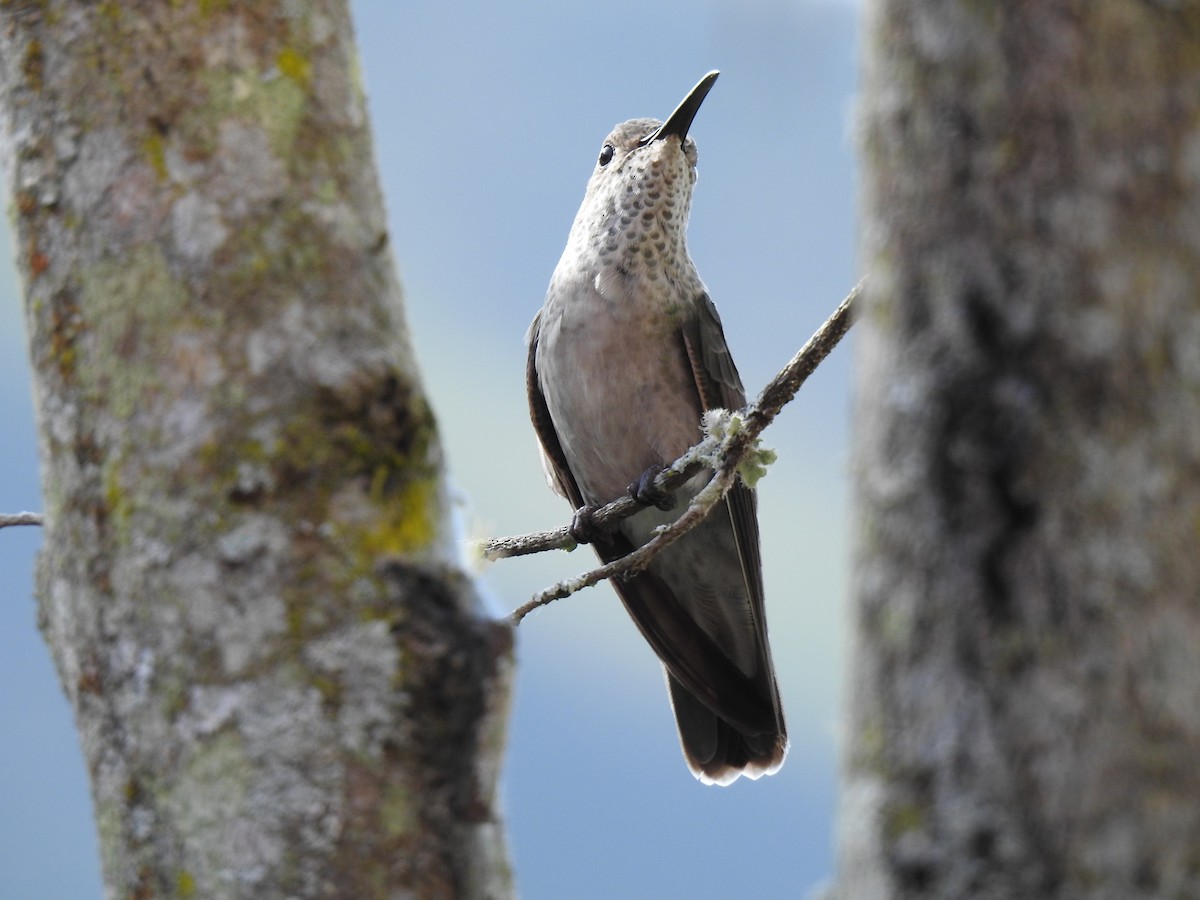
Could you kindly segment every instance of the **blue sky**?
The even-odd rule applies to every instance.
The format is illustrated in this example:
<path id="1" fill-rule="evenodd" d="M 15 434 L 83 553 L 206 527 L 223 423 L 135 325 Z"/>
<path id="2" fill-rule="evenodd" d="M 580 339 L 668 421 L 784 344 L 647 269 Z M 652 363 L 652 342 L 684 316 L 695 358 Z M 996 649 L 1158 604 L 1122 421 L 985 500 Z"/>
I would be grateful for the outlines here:
<path id="1" fill-rule="evenodd" d="M 526 411 L 523 336 L 560 253 L 601 141 L 614 123 L 637 116 L 664 117 L 705 71 L 723 71 L 691 130 L 699 147 L 699 171 L 688 244 L 722 316 L 729 343 L 751 395 L 793 354 L 855 281 L 852 111 L 856 72 L 856 8 L 851 2 L 634 2 L 539 4 L 399 4 L 360 0 L 353 5 L 379 163 L 411 327 L 447 448 L 465 534 L 510 534 L 561 524 L 569 510 L 545 488 Z M 718 790 L 694 782 L 681 759 L 659 667 L 607 588 L 595 589 L 532 615 L 518 632 L 519 668 L 503 794 L 519 887 L 525 898 L 798 896 L 830 875 L 849 554 L 847 451 L 851 341 L 827 362 L 765 436 L 780 458 L 759 487 L 768 612 L 792 741 L 790 759 L 775 777 Z M 68 709 L 36 627 L 31 578 L 37 532 L 0 531 L 0 734 L 0 870 L 12 897 L 100 897 L 98 862 L 86 780 Z M 0 510 L 40 509 L 33 413 L 10 240 L 4 240 L 0 266 Z M 581 551 L 494 564 L 481 573 L 497 612 L 512 608 L 546 584 L 590 567 L 591 557 Z"/>

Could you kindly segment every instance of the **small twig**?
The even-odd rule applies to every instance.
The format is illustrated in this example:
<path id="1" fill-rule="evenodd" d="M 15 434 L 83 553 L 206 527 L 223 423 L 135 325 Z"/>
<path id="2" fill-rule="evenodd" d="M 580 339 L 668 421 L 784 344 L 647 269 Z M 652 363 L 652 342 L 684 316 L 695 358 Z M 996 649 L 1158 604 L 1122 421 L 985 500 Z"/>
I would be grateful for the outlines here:
<path id="1" fill-rule="evenodd" d="M 576 577 L 556 583 L 510 613 L 510 621 L 515 625 L 534 609 L 613 577 L 624 577 L 642 570 L 654 556 L 697 525 L 728 492 L 734 483 L 739 465 L 749 455 L 759 435 L 795 395 L 802 384 L 838 343 L 851 326 L 854 302 L 861 292 L 864 278 L 777 376 L 763 389 L 756 401 L 739 412 L 743 426 L 726 434 L 721 442 L 710 436 L 689 450 L 655 479 L 655 488 L 672 492 L 705 465 L 699 460 L 717 458 L 721 460 L 708 484 L 694 497 L 688 509 L 671 524 L 659 530 L 654 538 L 628 555 Z M 567 527 L 552 531 L 490 541 L 483 546 L 483 554 L 489 559 L 575 546 Z M 615 522 L 645 508 L 627 496 L 611 502 L 595 514 L 599 523 Z"/>
<path id="2" fill-rule="evenodd" d="M 540 592 L 512 612 L 508 618 L 513 625 L 518 625 L 527 614 L 540 607 L 613 577 L 627 577 L 640 571 L 660 552 L 700 523 L 732 487 L 737 466 L 722 468 L 693 499 L 687 510 L 671 524 L 663 528 L 648 542 L 625 556 L 576 577 L 558 583 Z"/>
<path id="3" fill-rule="evenodd" d="M 864 276 L 822 325 L 776 377 L 764 387 L 758 398 L 746 411 L 748 442 L 757 437 L 795 395 L 806 380 L 842 339 L 850 328 L 856 311 L 854 306 L 866 282 Z"/>
<path id="4" fill-rule="evenodd" d="M 12 526 L 39 526 L 43 525 L 43 518 L 41 514 L 29 512 L 22 512 L 14 514 L 0 514 L 0 528 Z"/>
<path id="5" fill-rule="evenodd" d="M 567 525 L 551 530 L 489 540 L 478 545 L 478 550 L 484 558 L 490 561 L 542 552 L 553 549 L 571 550 L 577 545 Z M 669 467 L 660 472 L 654 481 L 654 489 L 666 493 L 675 491 L 701 470 L 716 448 L 716 442 L 709 438 L 691 448 Z M 629 496 L 623 496 L 597 509 L 593 517 L 595 525 L 602 529 L 631 516 L 645 507 Z"/>

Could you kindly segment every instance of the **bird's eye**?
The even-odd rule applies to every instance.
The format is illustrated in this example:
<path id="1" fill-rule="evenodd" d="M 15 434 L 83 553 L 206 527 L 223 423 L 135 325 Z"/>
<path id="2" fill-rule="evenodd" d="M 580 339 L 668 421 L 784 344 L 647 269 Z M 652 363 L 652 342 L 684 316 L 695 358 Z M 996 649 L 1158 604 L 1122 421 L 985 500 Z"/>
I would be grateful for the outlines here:
<path id="1" fill-rule="evenodd" d="M 598 161 L 600 166 L 603 167 L 608 165 L 614 157 L 615 151 L 614 147 L 610 144 L 605 144 L 600 152 Z"/>

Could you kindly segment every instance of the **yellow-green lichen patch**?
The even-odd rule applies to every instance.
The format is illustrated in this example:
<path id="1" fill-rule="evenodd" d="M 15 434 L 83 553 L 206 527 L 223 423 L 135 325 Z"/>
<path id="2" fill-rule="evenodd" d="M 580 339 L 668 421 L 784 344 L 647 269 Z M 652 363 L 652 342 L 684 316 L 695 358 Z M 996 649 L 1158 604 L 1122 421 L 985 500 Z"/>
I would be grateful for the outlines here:
<path id="1" fill-rule="evenodd" d="M 307 603 L 296 602 L 298 598 L 309 598 L 309 592 L 302 589 L 285 593 L 285 600 L 287 612 L 286 622 L 288 636 L 298 640 L 304 638 L 307 628 L 306 615 Z"/>
<path id="2" fill-rule="evenodd" d="M 176 880 L 176 886 L 177 896 L 184 898 L 195 897 L 196 887 L 195 877 L 187 870 L 181 870 L 177 873 Z"/>
<path id="3" fill-rule="evenodd" d="M 400 784 L 388 787 L 380 805 L 380 816 L 383 833 L 389 839 L 397 839 L 409 834 L 417 827 L 416 805 L 408 790 Z"/>
<path id="4" fill-rule="evenodd" d="M 999 32 L 1001 17 L 1006 7 L 1004 0 L 967 0 L 963 5 L 965 10 L 969 12 L 982 22 L 984 27 L 991 32 Z"/>
<path id="5" fill-rule="evenodd" d="M 888 840 L 893 841 L 906 834 L 917 831 L 923 828 L 926 820 L 927 812 L 924 806 L 914 802 L 897 802 L 888 807 L 884 815 L 884 828 Z"/>
<path id="6" fill-rule="evenodd" d="M 53 363 L 64 382 L 69 382 L 74 378 L 77 358 L 76 346 L 82 329 L 82 324 L 77 305 L 71 292 L 64 291 L 55 295 L 48 307 L 40 298 L 35 303 L 33 314 L 35 319 L 41 321 L 43 313 L 49 312 L 48 324 L 49 336 L 38 341 L 41 346 L 48 349 Z"/>
<path id="7" fill-rule="evenodd" d="M 120 848 L 125 846 L 124 826 L 126 802 L 122 795 L 103 792 L 97 794 L 96 806 L 94 815 L 96 823 L 99 850 L 104 863 L 117 862 L 120 854 Z"/>
<path id="8" fill-rule="evenodd" d="M 858 732 L 852 750 L 852 765 L 856 769 L 883 775 L 887 766 L 885 729 L 877 717 L 859 723 Z"/>
<path id="9" fill-rule="evenodd" d="M 255 71 L 212 70 L 204 75 L 209 102 L 192 111 L 184 125 L 186 131 L 202 146 L 215 147 L 220 124 L 232 116 L 265 130 L 271 151 L 281 158 L 291 158 L 295 138 L 301 123 L 307 98 L 306 90 L 292 78 L 277 74 L 272 77 Z"/>
<path id="10" fill-rule="evenodd" d="M 222 310 L 240 322 L 249 321 L 256 325 L 266 322 L 277 328 L 282 305 L 294 301 L 297 294 L 302 295 L 314 285 L 329 282 L 337 265 L 327 231 L 296 204 L 284 203 L 273 209 L 268 218 L 249 218 L 235 224 L 225 244 L 230 255 L 222 272 Z"/>
<path id="11" fill-rule="evenodd" d="M 152 167 L 160 181 L 165 180 L 169 176 L 165 160 L 165 142 L 163 136 L 156 132 L 151 132 L 144 137 L 141 142 L 141 148 L 143 155 Z"/>
<path id="12" fill-rule="evenodd" d="M 309 679 L 309 683 L 317 690 L 321 697 L 323 707 L 328 710 L 335 711 L 342 705 L 343 687 L 339 679 L 335 676 L 328 673 L 316 672 Z"/>
<path id="13" fill-rule="evenodd" d="M 325 512 L 330 499 L 350 482 L 366 493 L 375 505 L 408 507 L 426 500 L 425 494 L 412 494 L 411 482 L 431 477 L 435 471 L 428 452 L 436 437 L 433 416 L 418 392 L 395 375 L 387 374 L 344 392 L 327 389 L 318 390 L 311 403 L 291 415 L 277 444 L 267 452 L 277 483 L 284 485 L 305 485 L 321 495 L 321 509 L 313 512 Z M 321 516 L 309 516 L 310 520 L 321 521 Z"/>
<path id="14" fill-rule="evenodd" d="M 26 48 L 22 66 L 22 70 L 28 86 L 35 90 L 40 90 L 43 83 L 45 60 L 41 42 L 36 39 L 30 41 Z"/>
<path id="15" fill-rule="evenodd" d="M 889 650 L 902 650 L 910 646 L 918 632 L 919 618 L 912 598 L 906 595 L 892 603 L 886 604 L 876 610 L 871 622 L 875 634 L 883 646 Z"/>
<path id="16" fill-rule="evenodd" d="M 206 17 L 229 10 L 231 6 L 231 0 L 198 0 L 198 6 L 201 16 Z"/>
<path id="17" fill-rule="evenodd" d="M 341 197 L 341 188 L 337 182 L 330 178 L 326 178 L 321 180 L 317 187 L 314 198 L 318 202 L 327 206 L 331 206 L 339 201 Z"/>
<path id="18" fill-rule="evenodd" d="M 373 482 L 370 496 L 378 514 L 360 533 L 360 550 L 372 558 L 403 556 L 417 552 L 429 546 L 436 536 L 437 498 L 436 482 L 426 477 L 407 483 L 398 491 L 388 494 L 378 485 L 386 479 L 386 468 L 380 467 L 376 472 L 383 477 Z"/>
<path id="19" fill-rule="evenodd" d="M 307 88 L 311 77 L 311 64 L 307 58 L 293 48 L 288 47 L 283 49 L 277 54 L 276 63 L 281 73 L 295 82 L 303 88 Z"/>
<path id="20" fill-rule="evenodd" d="M 372 489 L 357 479 L 349 481 L 329 501 L 327 522 L 329 539 L 336 549 L 337 566 L 326 571 L 330 585 L 341 592 L 377 582 L 380 564 L 388 559 L 412 558 L 424 555 L 437 538 L 440 495 L 439 483 L 433 474 L 409 471 L 406 478 L 397 474 L 393 480 L 399 483 L 381 486 L 389 477 L 381 475 Z M 368 604 L 362 610 L 370 618 L 394 619 L 395 610 Z"/>
<path id="21" fill-rule="evenodd" d="M 352 47 L 353 51 L 349 61 L 349 72 L 356 100 L 361 103 L 366 94 L 366 82 L 360 54 Z"/>
<path id="22" fill-rule="evenodd" d="M 268 460 L 268 453 L 262 442 L 256 439 L 238 437 L 245 423 L 236 422 L 233 436 L 218 436 L 199 447 L 196 453 L 196 461 L 202 469 L 201 473 L 205 479 L 214 482 L 220 481 L 220 486 L 233 494 L 241 478 L 239 467 L 260 467 Z"/>
<path id="23" fill-rule="evenodd" d="M 159 705 L 165 718 L 169 721 L 174 721 L 181 715 L 188 711 L 191 701 L 191 683 L 178 672 L 174 672 L 158 678 L 159 690 Z"/>
<path id="24" fill-rule="evenodd" d="M 102 471 L 102 479 L 105 505 L 110 523 L 115 529 L 116 542 L 118 546 L 126 546 L 130 539 L 131 502 L 128 495 L 123 488 L 121 476 L 123 455 L 118 453 L 105 460 Z"/>
<path id="25" fill-rule="evenodd" d="M 102 397 L 113 415 L 124 422 L 146 407 L 161 390 L 161 367 L 171 356 L 171 341 L 187 318 L 189 295 L 184 285 L 173 277 L 159 248 L 146 244 L 119 259 L 107 260 L 82 271 L 79 311 L 90 340 L 78 344 L 85 352 L 77 353 L 76 370 L 85 391 L 93 397 Z"/>

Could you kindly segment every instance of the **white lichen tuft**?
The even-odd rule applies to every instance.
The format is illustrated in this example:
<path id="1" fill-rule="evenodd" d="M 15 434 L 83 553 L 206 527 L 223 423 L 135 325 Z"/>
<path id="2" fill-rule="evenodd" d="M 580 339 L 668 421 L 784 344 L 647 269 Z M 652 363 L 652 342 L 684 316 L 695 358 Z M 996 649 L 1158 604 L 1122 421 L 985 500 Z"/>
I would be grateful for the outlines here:
<path id="1" fill-rule="evenodd" d="M 740 431 L 742 424 L 742 420 L 739 414 L 723 408 L 713 408 L 704 412 L 702 418 L 702 427 L 705 435 L 721 442 Z"/>

